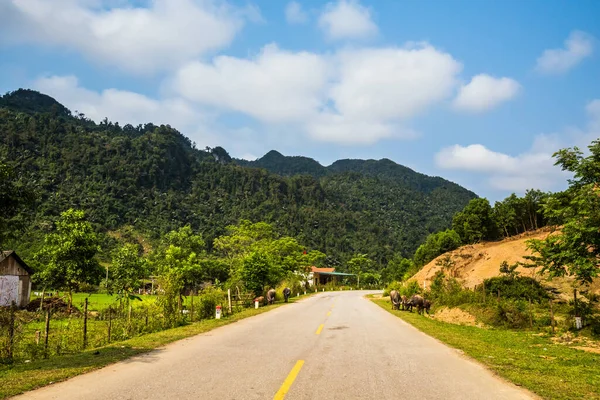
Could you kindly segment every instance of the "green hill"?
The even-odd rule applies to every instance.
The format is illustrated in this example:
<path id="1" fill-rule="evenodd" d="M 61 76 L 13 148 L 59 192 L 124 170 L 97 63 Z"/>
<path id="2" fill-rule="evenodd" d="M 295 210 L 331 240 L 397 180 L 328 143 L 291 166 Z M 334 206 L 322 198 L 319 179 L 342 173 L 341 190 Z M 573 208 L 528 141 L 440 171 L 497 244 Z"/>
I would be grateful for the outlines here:
<path id="1" fill-rule="evenodd" d="M 121 125 L 105 120 L 98 124 L 81 115 L 74 115 L 52 98 L 34 91 L 19 90 L 0 97 L 0 157 L 13 166 L 39 193 L 37 206 L 17 216 L 26 225 L 16 241 L 5 244 L 27 255 L 38 245 L 50 222 L 69 206 L 84 209 L 99 231 L 104 232 L 130 225 L 151 239 L 187 223 L 202 232 L 210 248 L 212 238 L 224 233 L 226 225 L 238 223 L 241 218 L 273 223 L 281 234 L 294 236 L 311 248 L 326 252 L 332 264 L 342 263 L 355 253 L 367 253 L 382 265 L 395 254 L 410 255 L 429 233 L 447 228 L 454 213 L 461 210 L 475 194 L 451 182 L 423 175 L 388 160 L 341 160 L 326 168 L 307 157 L 286 157 L 274 151 L 254 162 L 234 160 L 220 147 L 207 151 L 196 149 L 188 138 L 168 125 Z M 110 241 L 106 235 L 106 248 L 110 247 Z"/>

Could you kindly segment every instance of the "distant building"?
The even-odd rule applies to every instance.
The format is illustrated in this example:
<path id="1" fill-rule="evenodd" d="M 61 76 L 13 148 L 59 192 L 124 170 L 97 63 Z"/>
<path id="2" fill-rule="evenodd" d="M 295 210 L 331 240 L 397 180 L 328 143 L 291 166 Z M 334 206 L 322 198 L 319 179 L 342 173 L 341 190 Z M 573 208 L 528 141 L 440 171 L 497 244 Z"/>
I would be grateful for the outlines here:
<path id="1" fill-rule="evenodd" d="M 330 282 L 338 283 L 337 282 L 341 277 L 350 276 L 355 276 L 355 274 L 351 274 L 338 272 L 335 272 L 335 268 L 319 268 L 312 265 L 311 271 L 308 275 L 308 282 L 310 286 L 317 285 L 325 285 Z"/>
<path id="2" fill-rule="evenodd" d="M 17 254 L 12 251 L 4 251 L 0 253 L 0 306 L 10 306 L 13 302 L 20 307 L 24 307 L 29 303 L 31 291 L 31 276 L 34 272 L 27 264 L 23 262 Z"/>

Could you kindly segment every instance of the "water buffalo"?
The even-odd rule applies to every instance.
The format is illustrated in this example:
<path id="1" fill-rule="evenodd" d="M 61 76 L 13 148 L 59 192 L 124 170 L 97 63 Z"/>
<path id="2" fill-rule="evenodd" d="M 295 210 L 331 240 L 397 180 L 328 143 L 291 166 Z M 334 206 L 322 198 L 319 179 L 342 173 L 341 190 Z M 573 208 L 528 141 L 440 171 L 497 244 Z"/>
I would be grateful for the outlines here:
<path id="1" fill-rule="evenodd" d="M 402 308 L 402 310 L 406 310 L 408 307 L 409 300 L 406 295 L 401 295 L 403 296 L 400 296 Z"/>
<path id="2" fill-rule="evenodd" d="M 291 289 L 287 287 L 285 289 L 284 287 L 283 293 L 284 299 L 286 303 L 287 303 L 291 293 Z"/>
<path id="3" fill-rule="evenodd" d="M 274 289 L 270 289 L 267 293 L 267 300 L 268 304 L 272 304 L 275 302 L 276 292 Z"/>
<path id="4" fill-rule="evenodd" d="M 400 306 L 400 296 L 398 291 L 394 290 L 393 289 L 390 293 L 390 297 L 392 304 L 392 310 L 398 310 Z"/>
<path id="5" fill-rule="evenodd" d="M 409 301 L 408 304 L 409 308 L 412 313 L 412 307 L 416 307 L 419 314 L 422 314 L 424 309 L 429 315 L 429 310 L 431 305 L 431 301 L 425 300 L 422 296 L 418 295 L 413 295 Z"/>

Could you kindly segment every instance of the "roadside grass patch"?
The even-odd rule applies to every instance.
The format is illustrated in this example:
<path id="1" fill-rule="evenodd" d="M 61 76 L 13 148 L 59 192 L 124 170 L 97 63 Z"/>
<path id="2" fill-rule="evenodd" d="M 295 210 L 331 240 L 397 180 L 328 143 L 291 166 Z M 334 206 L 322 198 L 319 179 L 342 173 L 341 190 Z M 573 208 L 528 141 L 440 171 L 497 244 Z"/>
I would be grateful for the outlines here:
<path id="1" fill-rule="evenodd" d="M 502 377 L 537 394 L 546 399 L 600 399 L 600 354 L 586 352 L 564 345 L 554 343 L 551 336 L 544 333 L 535 333 L 531 331 L 521 331 L 501 329 L 483 329 L 471 326 L 456 325 L 439 321 L 404 311 L 391 310 L 389 301 L 370 299 L 375 303 L 387 311 L 401 318 L 425 333 L 455 348 L 462 350 L 467 355 L 475 359 Z"/>

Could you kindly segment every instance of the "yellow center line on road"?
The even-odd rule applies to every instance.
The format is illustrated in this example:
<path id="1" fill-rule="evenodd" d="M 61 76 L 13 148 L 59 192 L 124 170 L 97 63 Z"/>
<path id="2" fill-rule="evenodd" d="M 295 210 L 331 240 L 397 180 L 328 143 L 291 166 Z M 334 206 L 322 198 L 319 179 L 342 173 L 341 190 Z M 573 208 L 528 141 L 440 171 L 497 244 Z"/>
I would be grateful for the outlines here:
<path id="1" fill-rule="evenodd" d="M 330 310 L 327 314 L 327 316 L 330 316 L 331 315 L 331 311 Z"/>
<path id="2" fill-rule="evenodd" d="M 320 334 L 324 327 L 324 324 L 321 324 L 317 330 L 315 334 L 318 335 Z"/>
<path id="3" fill-rule="evenodd" d="M 299 360 L 295 365 L 283 383 L 279 390 L 275 395 L 273 399 L 276 400 L 283 400 L 285 396 L 290 389 L 292 385 L 300 371 L 304 363 L 304 360 Z"/>

